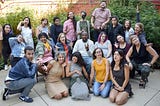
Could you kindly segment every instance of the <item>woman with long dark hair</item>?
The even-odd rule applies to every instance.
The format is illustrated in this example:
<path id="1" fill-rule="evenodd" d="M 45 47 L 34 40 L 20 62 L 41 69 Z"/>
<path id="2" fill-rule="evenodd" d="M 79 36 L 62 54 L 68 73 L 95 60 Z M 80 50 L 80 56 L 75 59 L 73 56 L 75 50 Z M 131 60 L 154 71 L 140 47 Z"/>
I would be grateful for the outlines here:
<path id="1" fill-rule="evenodd" d="M 24 17 L 23 21 L 20 21 L 17 27 L 17 30 L 21 31 L 21 35 L 23 36 L 24 40 L 26 43 L 26 45 L 30 46 L 34 48 L 33 36 L 32 38 L 33 34 L 32 27 L 31 26 L 31 22 L 29 17 Z"/>
<path id="2" fill-rule="evenodd" d="M 66 69 L 66 75 L 67 77 L 71 77 L 70 88 L 72 93 L 73 91 L 73 90 L 76 91 L 79 91 L 77 90 L 81 88 L 72 87 L 75 86 L 72 84 L 75 84 L 75 81 L 76 83 L 79 78 L 80 80 L 80 81 L 84 82 L 86 86 L 86 88 L 87 89 L 83 89 L 83 91 L 81 91 L 82 94 L 85 93 L 86 90 L 88 91 L 88 94 L 86 94 L 86 97 L 88 97 L 88 98 L 82 98 L 80 99 L 84 99 L 88 100 L 89 97 L 89 91 L 87 84 L 88 86 L 88 80 L 89 80 L 87 72 L 85 68 L 85 63 L 80 53 L 81 52 L 74 52 L 72 55 L 72 60 L 68 65 Z M 73 99 L 74 99 L 76 98 L 74 94 L 73 92 L 73 95 L 71 94 Z M 80 87 L 82 87 L 81 85 Z"/>
<path id="3" fill-rule="evenodd" d="M 133 94 L 131 90 L 131 85 L 129 83 L 129 66 L 130 65 L 126 64 L 124 54 L 122 50 L 118 49 L 116 50 L 115 50 L 114 54 L 114 58 L 111 64 L 110 71 L 110 73 L 111 79 L 113 83 L 113 87 L 110 93 L 109 97 L 110 101 L 114 103 L 114 102 L 118 105 L 122 105 L 126 103 L 128 99 L 128 97 L 132 95 Z"/>
<path id="4" fill-rule="evenodd" d="M 77 37 L 76 36 L 76 22 L 75 17 L 73 12 L 68 12 L 67 16 L 67 20 L 64 22 L 63 29 L 63 33 L 65 34 L 66 38 L 72 42 L 75 42 Z"/>
<path id="5" fill-rule="evenodd" d="M 2 54 L 4 61 L 4 69 L 7 70 L 8 68 L 8 61 L 11 53 L 11 49 L 9 43 L 9 38 L 12 37 L 13 37 L 13 32 L 10 24 L 6 24 L 4 25 L 3 25 L 2 29 L 2 33 L 0 35 L 1 39 L 0 40 L 2 40 L 2 46 L 3 44 L 2 49 Z"/>

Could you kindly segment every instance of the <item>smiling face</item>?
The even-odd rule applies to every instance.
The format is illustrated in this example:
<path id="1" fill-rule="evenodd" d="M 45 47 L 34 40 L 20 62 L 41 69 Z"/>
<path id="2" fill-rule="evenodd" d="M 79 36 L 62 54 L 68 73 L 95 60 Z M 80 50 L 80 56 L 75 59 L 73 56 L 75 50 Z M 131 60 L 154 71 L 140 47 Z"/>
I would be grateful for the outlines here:
<path id="1" fill-rule="evenodd" d="M 62 64 L 65 62 L 65 58 L 64 55 L 60 54 L 58 56 L 58 61 L 61 65 Z"/>
<path id="2" fill-rule="evenodd" d="M 125 27 L 126 29 L 130 28 L 130 23 L 127 19 L 127 21 L 125 21 Z"/>
<path id="3" fill-rule="evenodd" d="M 124 37 L 120 35 L 117 36 L 117 41 L 120 42 L 124 42 Z"/>
<path id="4" fill-rule="evenodd" d="M 46 43 L 47 42 L 47 38 L 45 36 L 41 36 L 40 39 L 41 42 Z"/>
<path id="5" fill-rule="evenodd" d="M 6 34 L 10 33 L 11 29 L 10 25 L 5 25 L 4 30 L 4 31 Z"/>
<path id="6" fill-rule="evenodd" d="M 46 26 L 48 24 L 48 20 L 46 19 L 45 19 L 41 22 L 42 24 L 42 26 Z"/>
<path id="7" fill-rule="evenodd" d="M 77 63 L 78 59 L 76 56 L 73 56 L 72 59 L 73 63 Z"/>
<path id="8" fill-rule="evenodd" d="M 102 53 L 101 49 L 98 48 L 95 52 L 95 56 L 98 57 L 102 57 Z"/>
<path id="9" fill-rule="evenodd" d="M 138 37 L 136 36 L 138 35 L 133 35 L 133 39 L 132 37 L 131 41 L 133 45 L 138 45 L 140 42 Z"/>
<path id="10" fill-rule="evenodd" d="M 28 25 L 30 20 L 28 19 L 30 18 L 25 18 L 24 20 L 24 24 Z"/>
<path id="11" fill-rule="evenodd" d="M 100 5 L 100 6 L 103 11 L 106 7 L 106 2 L 101 2 Z"/>
<path id="12" fill-rule="evenodd" d="M 107 35 L 103 34 L 101 36 L 101 41 L 104 42 L 106 38 L 106 36 Z"/>
<path id="13" fill-rule="evenodd" d="M 115 50 L 114 55 L 114 60 L 115 62 L 119 62 L 122 58 L 117 50 L 116 52 Z"/>
<path id="14" fill-rule="evenodd" d="M 68 15 L 69 18 L 72 19 L 73 19 L 74 15 L 73 12 L 69 12 Z"/>
<path id="15" fill-rule="evenodd" d="M 63 33 L 60 37 L 60 41 L 61 43 L 65 43 L 65 41 L 66 39 L 64 34 Z"/>

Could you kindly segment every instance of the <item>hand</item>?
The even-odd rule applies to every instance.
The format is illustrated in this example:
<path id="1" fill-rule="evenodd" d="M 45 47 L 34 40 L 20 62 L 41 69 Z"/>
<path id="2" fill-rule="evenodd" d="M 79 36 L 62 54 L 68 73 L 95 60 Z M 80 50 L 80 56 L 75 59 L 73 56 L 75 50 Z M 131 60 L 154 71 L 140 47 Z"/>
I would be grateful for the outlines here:
<path id="1" fill-rule="evenodd" d="M 133 68 L 133 66 L 131 62 L 129 62 L 129 69 L 132 70 Z"/>
<path id="2" fill-rule="evenodd" d="M 67 65 L 65 61 L 62 65 L 62 67 L 68 66 Z"/>
<path id="3" fill-rule="evenodd" d="M 124 88 L 119 86 L 120 87 L 116 87 L 114 88 L 121 92 L 124 91 Z"/>
<path id="4" fill-rule="evenodd" d="M 96 29 L 95 25 L 93 24 L 91 24 L 94 29 Z"/>
<path id="5" fill-rule="evenodd" d="M 102 29 L 104 29 L 106 24 L 104 23 L 102 23 L 101 28 Z"/>
<path id="6" fill-rule="evenodd" d="M 73 42 L 69 42 L 71 43 L 69 44 L 72 49 L 73 46 Z"/>
<path id="7" fill-rule="evenodd" d="M 118 43 L 115 42 L 114 46 L 116 47 L 114 48 L 118 48 L 119 44 L 118 46 Z"/>
<path id="8" fill-rule="evenodd" d="M 80 71 L 76 70 L 74 71 L 81 76 L 82 76 L 82 73 Z"/>
<path id="9" fill-rule="evenodd" d="M 89 51 L 89 47 L 88 43 L 84 45 L 86 46 L 85 47 L 86 51 Z"/>
<path id="10" fill-rule="evenodd" d="M 102 91 L 104 89 L 105 85 L 104 83 L 99 87 L 99 91 Z"/>
<path id="11" fill-rule="evenodd" d="M 42 59 L 41 58 L 37 58 L 36 63 L 38 63 L 42 64 Z"/>

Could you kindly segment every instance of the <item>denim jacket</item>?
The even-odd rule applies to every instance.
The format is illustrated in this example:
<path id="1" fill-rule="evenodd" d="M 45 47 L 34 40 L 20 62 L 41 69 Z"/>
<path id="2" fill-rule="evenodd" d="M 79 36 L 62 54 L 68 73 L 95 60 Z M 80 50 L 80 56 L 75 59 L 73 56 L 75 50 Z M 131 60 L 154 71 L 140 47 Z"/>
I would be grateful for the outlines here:
<path id="1" fill-rule="evenodd" d="M 9 72 L 9 78 L 13 79 L 14 80 L 18 80 L 24 78 L 34 78 L 37 71 L 37 64 L 33 63 L 32 63 L 25 57 L 23 58 L 13 67 L 11 69 Z"/>
<path id="2" fill-rule="evenodd" d="M 11 50 L 12 50 L 11 55 L 15 57 L 24 57 L 24 51 L 26 44 L 23 42 L 19 43 L 21 42 L 18 42 L 17 37 L 12 37 L 10 38 L 9 39 L 9 43 Z"/>

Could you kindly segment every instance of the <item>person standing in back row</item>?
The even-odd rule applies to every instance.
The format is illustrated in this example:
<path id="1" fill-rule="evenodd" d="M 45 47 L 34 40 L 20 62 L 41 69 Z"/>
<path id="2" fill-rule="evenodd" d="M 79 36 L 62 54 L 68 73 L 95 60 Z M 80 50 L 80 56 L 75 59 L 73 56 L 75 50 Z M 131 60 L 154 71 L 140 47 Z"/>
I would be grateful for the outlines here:
<path id="1" fill-rule="evenodd" d="M 110 21 L 111 13 L 109 9 L 105 7 L 107 6 L 105 5 L 107 5 L 105 0 L 103 0 L 102 2 L 101 0 L 100 7 L 101 8 L 97 8 L 93 11 L 91 19 L 91 25 L 94 29 L 94 33 L 93 37 L 94 35 L 93 39 L 94 37 L 94 42 L 96 42 L 98 38 L 98 36 L 100 33 L 100 32 L 105 30 L 105 28 L 106 24 Z"/>

